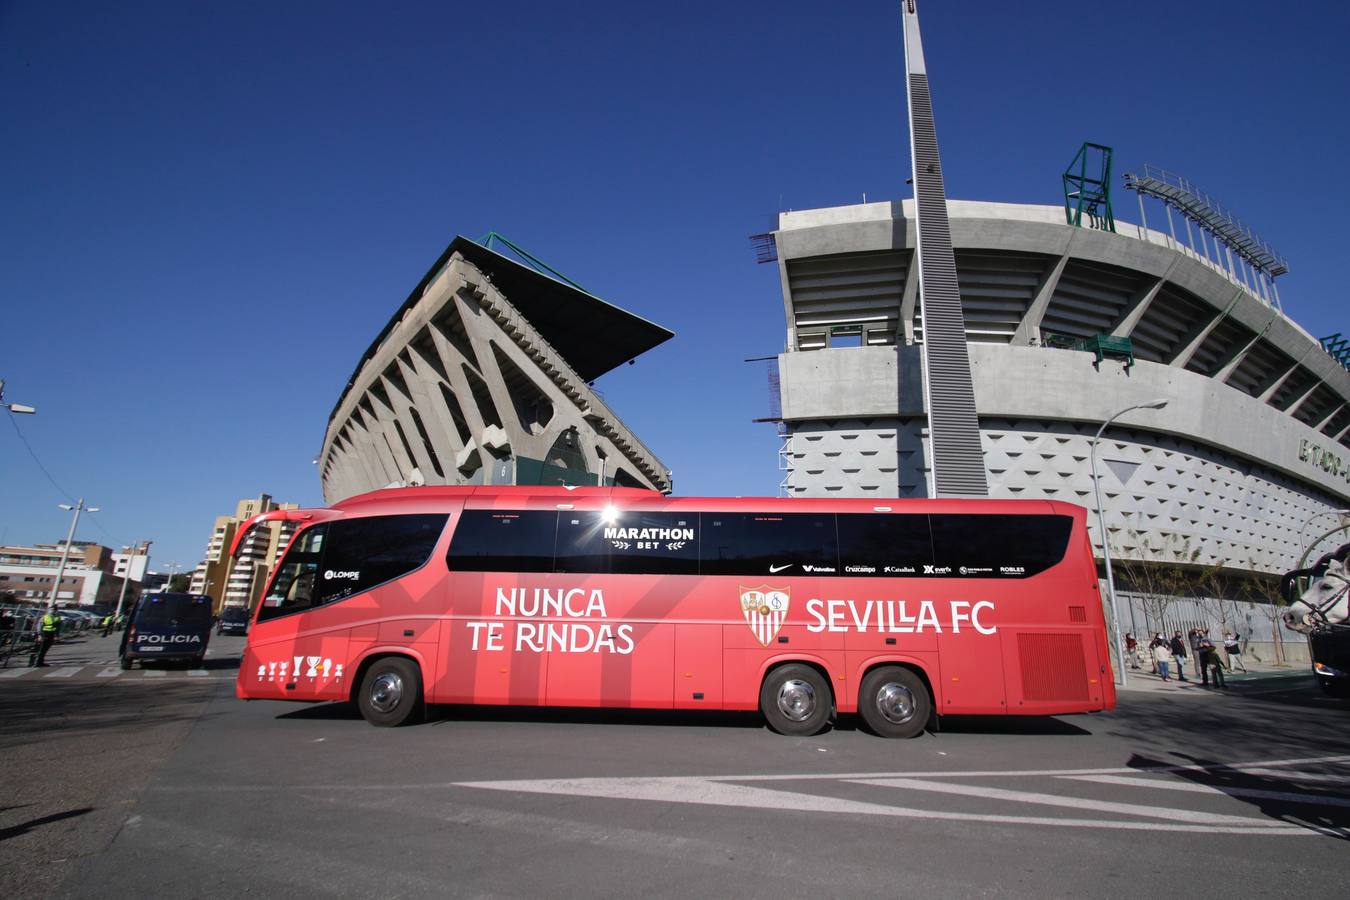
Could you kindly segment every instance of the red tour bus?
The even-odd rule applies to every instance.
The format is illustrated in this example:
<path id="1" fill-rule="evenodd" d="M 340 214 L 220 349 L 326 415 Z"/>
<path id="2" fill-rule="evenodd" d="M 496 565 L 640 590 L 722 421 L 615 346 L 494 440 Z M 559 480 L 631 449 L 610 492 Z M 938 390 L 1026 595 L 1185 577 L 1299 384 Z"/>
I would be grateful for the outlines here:
<path id="1" fill-rule="evenodd" d="M 774 731 L 792 735 L 814 735 L 836 713 L 859 713 L 880 736 L 909 737 L 921 734 L 932 715 L 993 714 L 1047 715 L 1111 709 L 1115 704 L 1101 600 L 1082 507 L 1051 501 L 967 500 L 693 499 L 628 488 L 496 487 L 424 487 L 383 490 L 349 498 L 331 508 L 267 512 L 240 529 L 236 549 L 250 526 L 279 519 L 301 522 L 258 605 L 236 685 L 239 698 L 352 702 L 376 726 L 414 722 L 429 703 L 761 711 Z"/>

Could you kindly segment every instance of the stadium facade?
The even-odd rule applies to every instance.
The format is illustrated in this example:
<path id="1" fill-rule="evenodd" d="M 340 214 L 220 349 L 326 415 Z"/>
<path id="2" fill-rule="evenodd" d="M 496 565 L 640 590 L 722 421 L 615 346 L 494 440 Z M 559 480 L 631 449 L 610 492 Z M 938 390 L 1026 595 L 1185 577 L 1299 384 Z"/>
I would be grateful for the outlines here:
<path id="1" fill-rule="evenodd" d="M 616 484 L 670 491 L 671 475 L 662 462 L 631 432 L 591 386 L 596 378 L 673 336 L 671 332 L 608 303 L 567 282 L 459 236 L 444 251 L 365 352 L 331 413 L 319 459 L 322 488 L 327 503 L 390 485 L 453 484 Z"/>
<path id="2" fill-rule="evenodd" d="M 1317 517 L 1350 505 L 1350 373 L 1258 287 L 1169 235 L 1120 222 L 1116 232 L 1070 226 L 1061 207 L 951 201 L 947 203 L 989 496 L 1065 500 L 1094 508 L 1090 447 L 1098 428 L 1121 409 L 1163 397 L 1166 408 L 1130 412 L 1106 430 L 1098 448 L 1105 517 L 1113 558 L 1261 575 L 1295 568 L 1310 537 L 1335 524 Z M 919 304 L 912 200 L 782 213 L 772 234 L 786 312 L 786 351 L 778 359 L 781 406 L 783 489 L 790 496 L 925 496 L 933 494 L 922 366 L 923 324 Z M 1090 533 L 1099 558 L 1103 541 L 1094 516 Z"/>

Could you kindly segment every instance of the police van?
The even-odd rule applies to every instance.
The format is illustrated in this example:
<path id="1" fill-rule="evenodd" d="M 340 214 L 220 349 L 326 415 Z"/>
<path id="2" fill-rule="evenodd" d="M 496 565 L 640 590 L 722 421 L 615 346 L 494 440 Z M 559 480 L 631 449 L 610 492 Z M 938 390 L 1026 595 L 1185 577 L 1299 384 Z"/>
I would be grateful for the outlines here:
<path id="1" fill-rule="evenodd" d="M 153 593 L 143 595 L 132 611 L 123 635 L 120 653 L 121 669 L 130 669 L 134 661 L 163 660 L 200 664 L 205 655 L 213 622 L 211 597 L 182 593 Z"/>

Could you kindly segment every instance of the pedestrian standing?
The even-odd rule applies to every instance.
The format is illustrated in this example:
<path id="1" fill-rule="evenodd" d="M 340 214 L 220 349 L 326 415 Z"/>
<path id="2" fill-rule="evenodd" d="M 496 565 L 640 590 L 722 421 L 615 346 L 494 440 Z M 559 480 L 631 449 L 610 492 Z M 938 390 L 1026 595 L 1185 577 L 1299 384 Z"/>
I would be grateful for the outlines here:
<path id="1" fill-rule="evenodd" d="M 1204 643 L 1209 643 L 1211 648 L 1207 658 L 1207 665 L 1212 671 L 1215 686 L 1221 688 L 1226 688 L 1226 683 L 1224 675 L 1224 664 L 1221 656 L 1218 651 L 1206 637 Z"/>
<path id="2" fill-rule="evenodd" d="M 1242 659 L 1242 653 L 1239 635 L 1229 632 L 1225 632 L 1224 641 L 1224 648 L 1228 658 L 1228 665 L 1231 671 L 1240 667 L 1244 674 L 1248 672 Z"/>
<path id="3" fill-rule="evenodd" d="M 1159 635 L 1154 641 L 1151 648 L 1154 661 L 1158 672 L 1164 682 L 1170 681 L 1169 666 L 1172 655 L 1170 646 Z"/>
<path id="4" fill-rule="evenodd" d="M 1130 668 L 1135 669 L 1139 669 L 1138 642 L 1131 632 L 1125 635 L 1125 645 L 1126 651 L 1129 661 Z"/>
<path id="5" fill-rule="evenodd" d="M 1183 640 L 1181 632 L 1177 629 L 1171 639 L 1169 645 L 1172 654 L 1177 666 L 1177 673 L 1179 681 L 1187 681 L 1184 673 L 1187 654 L 1186 641 Z"/>
<path id="6" fill-rule="evenodd" d="M 35 665 L 39 667 L 47 666 L 45 658 L 51 646 L 55 641 L 59 634 L 61 622 L 60 616 L 56 613 L 56 607 L 52 606 L 40 620 L 39 633 L 39 644 L 38 653 Z"/>
<path id="7" fill-rule="evenodd" d="M 1214 653 L 1214 646 L 1205 635 L 1201 632 L 1195 645 L 1195 660 L 1201 674 L 1203 686 L 1209 687 L 1210 669 L 1210 661 Z"/>
<path id="8" fill-rule="evenodd" d="M 1187 640 L 1189 645 L 1192 662 L 1196 675 L 1202 675 L 1202 668 L 1200 664 L 1200 655 L 1198 651 L 1202 633 L 1199 628 L 1193 628 L 1188 631 Z"/>

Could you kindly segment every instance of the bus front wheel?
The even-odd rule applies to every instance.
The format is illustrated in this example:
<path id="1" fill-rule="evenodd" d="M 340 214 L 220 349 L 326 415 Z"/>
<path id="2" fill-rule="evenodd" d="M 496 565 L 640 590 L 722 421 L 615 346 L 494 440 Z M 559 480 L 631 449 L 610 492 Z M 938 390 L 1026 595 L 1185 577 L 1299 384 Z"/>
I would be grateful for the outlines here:
<path id="1" fill-rule="evenodd" d="M 911 670 L 898 666 L 884 666 L 873 670 L 864 677 L 859 692 L 859 710 L 870 729 L 880 736 L 890 738 L 913 738 L 924 731 L 931 713 L 931 702 L 928 691 L 922 680 Z"/>
<path id="2" fill-rule="evenodd" d="M 827 722 L 833 704 L 828 684 L 817 670 L 807 665 L 789 664 L 773 670 L 766 678 L 761 688 L 760 708 L 771 729 L 781 734 L 792 736 L 809 736 L 820 732 Z"/>
<path id="3" fill-rule="evenodd" d="M 375 661 L 366 671 L 358 695 L 358 707 L 363 717 L 373 726 L 395 727 L 416 722 L 422 707 L 422 688 L 419 668 L 410 660 L 400 657 L 387 657 Z"/>

